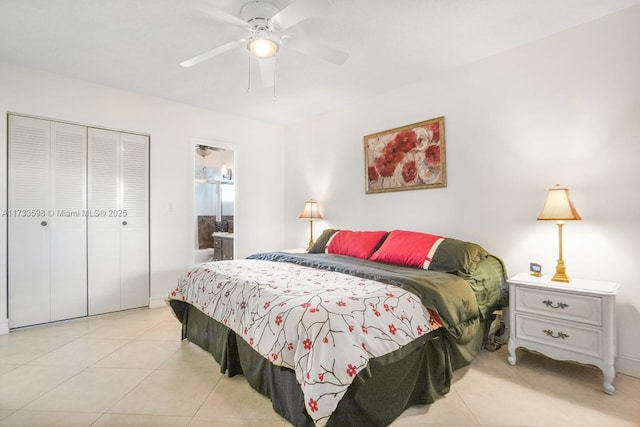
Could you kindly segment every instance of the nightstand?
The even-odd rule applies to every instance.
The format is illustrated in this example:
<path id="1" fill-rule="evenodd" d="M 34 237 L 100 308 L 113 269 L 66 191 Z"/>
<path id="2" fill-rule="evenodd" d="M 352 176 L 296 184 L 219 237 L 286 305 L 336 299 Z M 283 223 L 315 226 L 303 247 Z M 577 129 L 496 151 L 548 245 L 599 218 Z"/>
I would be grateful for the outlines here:
<path id="1" fill-rule="evenodd" d="M 288 249 L 281 250 L 281 252 L 283 252 L 293 254 L 303 254 L 307 253 L 305 248 L 292 248 Z"/>
<path id="2" fill-rule="evenodd" d="M 539 352 L 549 357 L 559 360 L 570 360 L 597 366 L 604 374 L 604 391 L 612 395 L 615 391 L 613 384 L 615 376 L 614 360 L 616 355 L 615 306 L 615 296 L 619 287 L 618 283 L 578 279 L 572 279 L 571 283 L 553 282 L 550 276 L 535 277 L 526 273 L 521 273 L 509 279 L 510 303 L 510 334 L 508 346 L 508 362 L 512 365 L 516 365 L 516 348 L 522 347 Z"/>

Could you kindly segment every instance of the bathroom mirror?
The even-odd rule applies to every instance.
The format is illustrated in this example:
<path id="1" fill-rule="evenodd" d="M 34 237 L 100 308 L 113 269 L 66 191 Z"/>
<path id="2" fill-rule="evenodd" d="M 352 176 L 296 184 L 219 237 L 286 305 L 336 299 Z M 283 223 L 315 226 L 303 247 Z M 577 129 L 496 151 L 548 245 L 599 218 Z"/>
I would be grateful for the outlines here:
<path id="1" fill-rule="evenodd" d="M 234 217 L 235 188 L 234 183 L 227 183 L 223 181 L 220 185 L 220 191 L 221 213 L 221 218 Z"/>

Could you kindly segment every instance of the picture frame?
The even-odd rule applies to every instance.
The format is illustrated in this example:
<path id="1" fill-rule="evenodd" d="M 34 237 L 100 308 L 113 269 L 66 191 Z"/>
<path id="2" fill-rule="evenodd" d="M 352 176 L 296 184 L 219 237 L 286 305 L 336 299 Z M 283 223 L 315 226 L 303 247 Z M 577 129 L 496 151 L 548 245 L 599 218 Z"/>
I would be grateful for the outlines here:
<path id="1" fill-rule="evenodd" d="M 444 116 L 364 136 L 365 164 L 365 186 L 367 194 L 396 191 L 437 188 L 446 187 L 446 154 L 444 120 Z"/>

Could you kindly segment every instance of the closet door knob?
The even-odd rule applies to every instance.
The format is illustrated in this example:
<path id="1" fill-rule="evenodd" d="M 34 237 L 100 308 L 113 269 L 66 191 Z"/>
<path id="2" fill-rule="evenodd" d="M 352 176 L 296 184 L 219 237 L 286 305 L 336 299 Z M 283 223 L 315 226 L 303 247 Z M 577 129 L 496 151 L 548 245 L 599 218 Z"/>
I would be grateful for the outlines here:
<path id="1" fill-rule="evenodd" d="M 47 221 L 43 221 L 39 224 L 41 224 L 41 226 L 46 226 L 47 225 Z"/>
<path id="2" fill-rule="evenodd" d="M 123 221 L 122 224 L 122 225 L 126 226 L 128 224 L 127 221 Z"/>

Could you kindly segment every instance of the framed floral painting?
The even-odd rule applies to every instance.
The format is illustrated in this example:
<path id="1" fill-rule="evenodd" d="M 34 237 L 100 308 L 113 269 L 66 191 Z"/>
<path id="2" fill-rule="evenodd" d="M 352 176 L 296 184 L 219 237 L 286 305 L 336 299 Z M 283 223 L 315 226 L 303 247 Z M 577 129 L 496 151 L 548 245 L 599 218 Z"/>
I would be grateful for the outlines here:
<path id="1" fill-rule="evenodd" d="M 372 193 L 418 189 L 446 187 L 446 170 L 444 116 L 433 119 L 369 135 L 364 136 L 365 156 L 365 168 L 366 194 Z"/>

